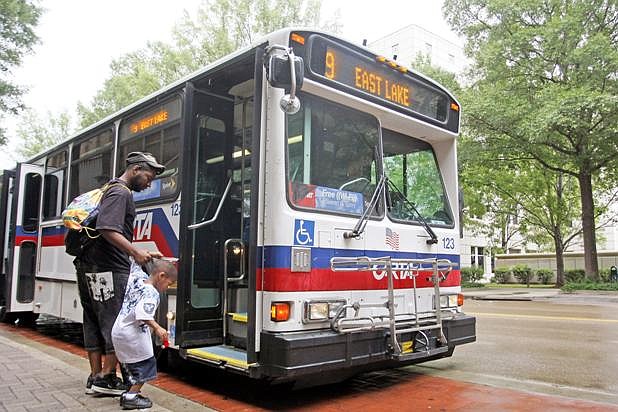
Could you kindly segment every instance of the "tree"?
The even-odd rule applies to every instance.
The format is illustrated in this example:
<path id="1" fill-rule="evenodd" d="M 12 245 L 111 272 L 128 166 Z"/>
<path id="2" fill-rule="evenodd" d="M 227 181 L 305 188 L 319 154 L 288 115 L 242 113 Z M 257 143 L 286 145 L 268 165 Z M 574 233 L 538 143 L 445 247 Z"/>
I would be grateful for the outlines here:
<path id="1" fill-rule="evenodd" d="M 21 99 L 24 90 L 10 81 L 11 69 L 20 65 L 25 54 L 31 52 L 33 46 L 38 40 L 33 30 L 37 24 L 42 10 L 29 0 L 0 0 L 0 114 L 4 113 L 17 114 L 23 107 Z M 2 128 L 0 128 L 0 145 L 6 144 L 6 137 Z"/>
<path id="2" fill-rule="evenodd" d="M 175 27 L 173 34 L 173 46 L 161 42 L 149 43 L 145 49 L 130 53 L 111 62 L 112 77 L 106 81 L 102 89 L 95 96 L 90 106 L 78 104 L 81 126 L 85 127 L 139 99 L 231 52 L 254 42 L 261 36 L 277 29 L 292 25 L 307 26 L 319 26 L 321 0 L 305 0 L 293 2 L 281 0 L 205 0 L 196 13 L 189 14 L 185 11 L 184 17 Z M 325 22 L 321 27 L 335 32 L 340 28 L 336 14 L 333 21 Z"/>
<path id="3" fill-rule="evenodd" d="M 613 0 L 530 0 L 523 2 L 507 2 L 503 0 L 445 0 L 444 12 L 453 28 L 467 38 L 466 53 L 475 60 L 471 72 L 473 98 L 467 108 L 467 121 L 477 134 L 485 136 L 508 152 L 525 153 L 547 170 L 576 177 L 580 191 L 586 275 L 598 280 L 598 268 L 595 233 L 595 205 L 593 195 L 593 179 L 616 166 L 618 145 L 618 7 Z"/>
<path id="4" fill-rule="evenodd" d="M 67 112 L 60 113 L 56 118 L 49 111 L 46 117 L 42 119 L 33 110 L 26 110 L 25 114 L 18 125 L 17 134 L 21 143 L 17 150 L 18 154 L 24 159 L 31 157 L 49 148 L 65 139 L 76 130 L 70 116 Z"/>

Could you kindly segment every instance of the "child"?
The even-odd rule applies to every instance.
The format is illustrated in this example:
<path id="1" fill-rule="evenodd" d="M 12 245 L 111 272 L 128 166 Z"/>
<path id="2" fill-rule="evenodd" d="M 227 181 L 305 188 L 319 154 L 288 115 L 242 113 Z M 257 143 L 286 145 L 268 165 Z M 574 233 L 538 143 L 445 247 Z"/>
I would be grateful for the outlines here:
<path id="1" fill-rule="evenodd" d="M 140 390 L 144 383 L 156 378 L 156 360 L 154 355 L 150 329 L 152 329 L 162 342 L 167 342 L 168 336 L 167 331 L 154 321 L 154 315 L 159 303 L 159 293 L 166 291 L 169 286 L 177 280 L 177 271 L 171 262 L 161 259 L 154 259 L 148 265 L 149 277 L 137 264 L 132 263 L 131 271 L 122 307 L 112 329 L 112 339 L 116 355 L 122 366 L 126 382 L 130 386 L 129 390 L 121 395 L 120 406 L 124 409 L 140 409 L 149 408 L 153 405 L 150 399 L 141 395 Z"/>

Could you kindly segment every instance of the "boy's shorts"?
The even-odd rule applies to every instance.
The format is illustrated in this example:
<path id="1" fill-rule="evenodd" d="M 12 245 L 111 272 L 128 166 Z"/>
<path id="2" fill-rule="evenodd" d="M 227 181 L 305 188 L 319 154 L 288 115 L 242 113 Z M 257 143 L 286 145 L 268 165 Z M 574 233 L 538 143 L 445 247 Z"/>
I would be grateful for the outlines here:
<path id="1" fill-rule="evenodd" d="M 123 375 L 126 384 L 133 385 L 147 382 L 153 380 L 157 377 L 157 364 L 154 356 L 142 361 L 134 363 L 122 363 Z"/>

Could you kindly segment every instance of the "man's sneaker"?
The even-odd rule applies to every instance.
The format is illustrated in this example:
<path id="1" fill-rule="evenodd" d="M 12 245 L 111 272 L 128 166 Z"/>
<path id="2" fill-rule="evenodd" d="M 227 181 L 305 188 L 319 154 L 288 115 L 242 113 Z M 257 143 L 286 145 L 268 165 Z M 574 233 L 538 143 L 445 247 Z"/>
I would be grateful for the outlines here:
<path id="1" fill-rule="evenodd" d="M 134 398 L 130 399 L 126 397 L 126 393 L 123 393 L 120 399 L 120 405 L 123 410 L 146 409 L 152 407 L 152 402 L 149 398 L 145 397 L 138 393 Z"/>
<path id="2" fill-rule="evenodd" d="M 91 375 L 90 374 L 87 380 L 85 393 L 89 395 L 91 395 L 97 393 L 92 388 L 92 384 L 94 380 L 94 377 Z"/>
<path id="3" fill-rule="evenodd" d="M 128 389 L 121 379 L 116 376 L 115 373 L 111 373 L 102 377 L 95 377 L 92 383 L 92 389 L 97 393 L 109 395 L 120 395 Z"/>

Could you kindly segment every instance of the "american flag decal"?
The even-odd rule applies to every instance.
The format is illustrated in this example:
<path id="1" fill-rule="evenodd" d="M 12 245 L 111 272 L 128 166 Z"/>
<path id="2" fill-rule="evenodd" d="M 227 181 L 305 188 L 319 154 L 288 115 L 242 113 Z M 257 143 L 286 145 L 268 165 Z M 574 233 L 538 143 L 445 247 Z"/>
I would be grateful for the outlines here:
<path id="1" fill-rule="evenodd" d="M 385 239 L 385 243 L 389 246 L 394 250 L 399 250 L 399 235 L 398 233 L 393 231 L 389 228 L 386 228 Z"/>

